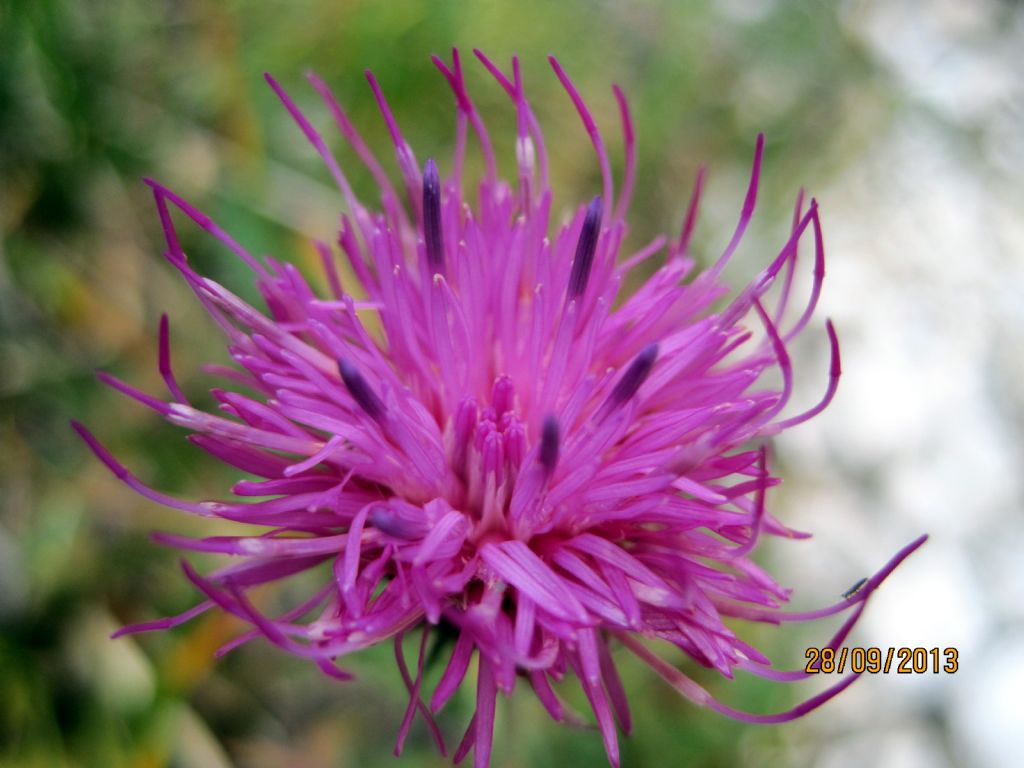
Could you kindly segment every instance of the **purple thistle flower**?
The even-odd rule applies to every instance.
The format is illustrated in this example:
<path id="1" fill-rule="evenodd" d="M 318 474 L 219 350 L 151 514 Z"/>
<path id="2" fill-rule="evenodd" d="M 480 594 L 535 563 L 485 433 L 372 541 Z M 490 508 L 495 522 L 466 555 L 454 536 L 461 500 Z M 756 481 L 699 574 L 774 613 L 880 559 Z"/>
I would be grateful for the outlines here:
<path id="1" fill-rule="evenodd" d="M 791 237 L 753 282 L 732 298 L 720 279 L 754 212 L 764 143 L 758 136 L 747 196 L 733 237 L 712 267 L 694 278 L 689 248 L 705 174 L 699 174 L 679 239 L 661 238 L 619 262 L 636 165 L 633 126 L 626 98 L 616 86 L 626 152 L 622 189 L 616 198 L 602 135 L 561 65 L 550 59 L 593 144 L 603 176 L 603 193 L 553 229 L 547 157 L 538 122 L 525 96 L 515 58 L 511 79 L 480 52 L 476 55 L 515 104 L 517 183 L 499 179 L 490 139 L 468 94 L 457 50 L 451 64 L 433 58 L 456 96 L 457 140 L 448 176 L 428 159 L 422 172 L 372 75 L 367 75 L 396 148 L 408 208 L 323 82 L 310 75 L 346 141 L 380 185 L 380 211 L 360 203 L 322 137 L 273 78 L 266 79 L 330 170 L 346 202 L 338 243 L 360 286 L 343 287 L 330 245 L 317 243 L 331 297 L 320 298 L 291 264 L 256 259 L 210 219 L 165 187 L 150 181 L 167 242 L 166 255 L 225 334 L 237 368 L 213 370 L 251 393 L 213 390 L 224 416 L 192 407 L 171 373 L 167 317 L 160 322 L 159 364 L 171 401 L 157 399 L 103 373 L 102 380 L 191 432 L 189 439 L 219 460 L 262 479 L 240 481 L 230 501 L 185 502 L 148 488 L 108 453 L 82 425 L 73 425 L 95 453 L 124 483 L 158 504 L 239 523 L 241 534 L 196 540 L 159 533 L 156 540 L 186 550 L 231 555 L 238 560 L 204 577 L 184 562 L 185 575 L 207 599 L 183 615 L 123 628 L 118 634 L 173 627 L 215 606 L 252 626 L 228 648 L 260 636 L 344 680 L 338 659 L 390 638 L 410 698 L 395 746 L 398 754 L 418 712 L 446 750 L 433 716 L 462 684 L 476 653 L 476 712 L 453 758 L 458 762 L 473 748 L 477 767 L 489 764 L 496 695 L 527 683 L 556 721 L 568 716 L 551 683 L 573 672 L 591 703 L 611 765 L 618 765 L 617 727 L 630 732 L 629 708 L 610 651 L 616 642 L 640 658 L 689 700 L 743 721 L 780 722 L 801 716 L 849 686 L 854 674 L 789 711 L 768 716 L 739 712 L 719 702 L 649 646 L 653 639 L 730 678 L 736 669 L 779 681 L 802 680 L 804 671 L 781 671 L 723 622 L 728 618 L 774 623 L 811 620 L 849 611 L 849 617 L 827 645 L 841 645 L 876 588 L 926 537 L 907 545 L 857 591 L 818 611 L 788 612 L 780 607 L 791 595 L 748 557 L 763 534 L 800 538 L 766 511 L 766 491 L 781 482 L 768 471 L 764 440 L 819 413 L 832 399 L 841 371 L 836 333 L 826 322 L 831 361 L 825 395 L 811 410 L 787 416 L 793 374 L 787 347 L 813 315 L 825 272 L 818 204 L 798 199 Z M 172 206 L 231 249 L 253 272 L 267 311 L 258 310 L 192 268 L 178 242 Z M 264 616 L 248 597 L 248 590 L 325 564 L 332 566 L 320 590 L 284 615 Z M 814 246 L 813 288 L 794 322 L 787 321 L 799 243 L 810 229 Z M 486 164 L 475 205 L 463 190 L 462 168 L 469 129 L 477 136 Z M 455 635 L 439 683 L 427 696 L 423 668 L 432 639 Z M 663 250 L 667 260 L 631 297 L 619 290 L 629 272 Z M 402 638 L 418 631 L 420 650 L 413 670 L 403 657 Z M 368 314 L 379 319 L 379 333 L 363 323 Z M 763 382 L 774 372 L 782 387 Z"/>

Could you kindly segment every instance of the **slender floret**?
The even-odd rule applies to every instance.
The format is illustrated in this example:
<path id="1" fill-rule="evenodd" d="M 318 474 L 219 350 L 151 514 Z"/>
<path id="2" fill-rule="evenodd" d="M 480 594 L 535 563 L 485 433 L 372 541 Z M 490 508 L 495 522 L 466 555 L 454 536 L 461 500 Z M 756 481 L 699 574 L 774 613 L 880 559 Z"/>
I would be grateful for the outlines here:
<path id="1" fill-rule="evenodd" d="M 207 216 L 158 182 L 149 181 L 168 246 L 164 254 L 223 332 L 234 366 L 209 366 L 231 388 L 211 390 L 221 413 L 194 408 L 172 373 L 168 319 L 160 318 L 158 367 L 170 396 L 160 400 L 104 373 L 101 380 L 186 430 L 197 447 L 246 475 L 227 500 L 189 502 L 166 496 L 134 476 L 80 424 L 73 425 L 97 457 L 125 484 L 155 503 L 233 523 L 237 534 L 197 539 L 158 533 L 161 544 L 231 557 L 227 565 L 204 576 L 184 561 L 184 573 L 204 599 L 183 615 L 135 624 L 116 634 L 171 628 L 216 608 L 251 627 L 224 651 L 258 637 L 317 664 L 327 675 L 348 679 L 338 661 L 367 646 L 391 640 L 410 701 L 398 728 L 397 754 L 418 716 L 448 753 L 433 717 L 463 685 L 474 661 L 476 710 L 453 756 L 457 763 L 473 750 L 476 768 L 489 765 L 497 695 L 527 683 L 555 720 L 572 719 L 551 683 L 573 673 L 590 704 L 611 765 L 619 765 L 618 730 L 629 733 L 632 721 L 612 650 L 629 651 L 692 702 L 748 722 L 783 722 L 813 710 L 856 680 L 852 674 L 788 711 L 767 715 L 740 712 L 716 700 L 663 655 L 668 650 L 731 678 L 737 669 L 781 682 L 803 679 L 804 671 L 783 672 L 737 634 L 732 619 L 775 624 L 849 614 L 837 633 L 820 645 L 842 645 L 875 590 L 926 537 L 916 539 L 832 606 L 798 613 L 783 609 L 791 594 L 749 558 L 764 535 L 802 539 L 767 511 L 767 491 L 781 481 L 768 470 L 767 439 L 822 412 L 835 393 L 841 371 L 837 336 L 830 322 L 824 323 L 831 359 L 825 393 L 815 406 L 792 414 L 793 367 L 788 346 L 810 323 L 824 278 L 824 249 L 817 202 L 798 199 L 790 238 L 749 285 L 733 292 L 720 278 L 754 214 L 765 142 L 758 136 L 750 182 L 733 236 L 708 270 L 698 274 L 690 250 L 705 174 L 700 170 L 678 240 L 659 239 L 620 259 L 637 160 L 633 122 L 625 96 L 615 87 L 626 151 L 621 192 L 617 198 L 602 133 L 562 66 L 550 60 L 590 139 L 602 174 L 601 194 L 555 223 L 546 147 L 514 58 L 511 75 L 474 52 L 516 109 L 516 184 L 500 179 L 490 138 L 467 88 L 459 52 L 449 62 L 433 58 L 455 97 L 455 148 L 445 176 L 432 158 L 420 167 L 373 76 L 367 75 L 395 149 L 401 194 L 324 83 L 309 76 L 352 153 L 380 187 L 379 207 L 362 203 L 320 132 L 272 77 L 266 79 L 338 185 L 344 209 L 335 247 L 317 241 L 326 296 L 313 289 L 291 263 L 256 258 Z M 265 307 L 260 310 L 194 269 L 180 244 L 175 219 L 182 215 L 225 246 L 250 269 Z M 285 613 L 266 615 L 249 596 L 255 587 L 305 573 L 321 587 Z M 810 231 L 815 255 L 808 299 L 793 307 L 799 244 Z M 470 132 L 483 154 L 483 178 L 466 185 L 462 170 Z M 630 296 L 619 290 L 634 269 L 650 277 Z M 441 660 L 442 672 L 431 692 L 425 680 L 428 658 Z M 403 640 L 409 634 L 419 643 L 415 665 L 406 663 Z M 645 264 L 661 252 L 665 262 L 654 271 Z"/>

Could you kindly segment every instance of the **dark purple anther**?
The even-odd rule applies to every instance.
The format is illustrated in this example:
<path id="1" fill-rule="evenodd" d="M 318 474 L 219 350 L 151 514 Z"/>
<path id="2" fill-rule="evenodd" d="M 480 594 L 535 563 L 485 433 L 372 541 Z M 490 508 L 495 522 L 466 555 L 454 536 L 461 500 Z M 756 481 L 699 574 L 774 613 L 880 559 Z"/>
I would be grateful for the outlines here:
<path id="1" fill-rule="evenodd" d="M 587 210 L 580 234 L 571 271 L 568 289 L 568 298 L 572 300 L 582 296 L 585 292 L 594 257 L 599 236 L 602 212 L 602 202 L 601 197 L 597 195 L 591 203 Z"/>
<path id="2" fill-rule="evenodd" d="M 441 222 L 441 190 L 440 179 L 437 167 L 433 159 L 427 159 L 423 174 L 423 216 L 424 238 L 427 264 L 432 273 L 444 274 L 443 236 Z"/>
<path id="3" fill-rule="evenodd" d="M 634 395 L 650 373 L 658 354 L 658 343 L 652 343 L 644 348 L 631 363 L 625 373 L 616 385 L 609 399 L 610 404 L 614 406 L 622 405 Z"/>
<path id="4" fill-rule="evenodd" d="M 406 515 L 402 515 L 399 511 L 380 504 L 380 506 L 372 508 L 368 515 L 367 522 L 378 530 L 391 537 L 410 541 L 423 537 L 428 529 L 426 519 L 412 519 Z"/>
<path id="5" fill-rule="evenodd" d="M 339 371 L 343 381 L 351 396 L 362 409 L 373 419 L 379 421 L 384 414 L 384 404 L 365 380 L 356 367 L 346 360 L 342 359 L 338 363 Z"/>
<path id="6" fill-rule="evenodd" d="M 553 415 L 549 415 L 544 421 L 538 459 L 548 474 L 552 472 L 557 464 L 559 454 L 560 432 L 558 421 Z"/>

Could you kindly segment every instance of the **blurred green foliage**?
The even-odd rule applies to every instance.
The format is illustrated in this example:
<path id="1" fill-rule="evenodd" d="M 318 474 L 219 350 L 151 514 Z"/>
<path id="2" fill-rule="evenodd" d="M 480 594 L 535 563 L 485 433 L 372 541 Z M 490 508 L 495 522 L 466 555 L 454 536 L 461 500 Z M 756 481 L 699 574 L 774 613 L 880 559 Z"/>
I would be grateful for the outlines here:
<path id="1" fill-rule="evenodd" d="M 529 94 L 546 132 L 560 207 L 590 196 L 598 184 L 597 164 L 570 103 L 547 66 L 546 53 L 557 53 L 593 109 L 620 170 L 621 141 L 610 84 L 617 81 L 630 96 L 639 138 L 639 181 L 632 223 L 633 245 L 679 226 L 694 173 L 701 162 L 712 163 L 711 188 L 697 243 L 712 255 L 739 210 L 755 134 L 769 134 L 759 229 L 778 235 L 801 181 L 824 182 L 886 118 L 891 99 L 830 4 L 684 0 L 474 3 L 422 0 L 277 0 L 261 3 L 5 0 L 0 7 L 0 755 L 3 766 L 365 766 L 393 764 L 390 751 L 405 702 L 389 647 L 351 659 L 359 681 L 342 686 L 257 642 L 215 663 L 211 652 L 239 629 L 228 618 L 204 617 L 172 632 L 112 642 L 106 636 L 120 624 L 184 610 L 196 600 L 171 554 L 145 537 L 152 528 L 206 535 L 212 527 L 144 502 L 116 483 L 70 434 L 68 418 L 84 420 L 143 478 L 162 489 L 192 497 L 221 495 L 234 478 L 221 467 L 198 458 L 180 432 L 96 385 L 91 372 L 103 367 L 144 388 L 155 388 L 155 327 L 161 310 L 171 314 L 176 368 L 187 392 L 202 397 L 201 362 L 225 360 L 212 327 L 162 260 L 159 227 L 140 176 L 154 175 L 200 205 L 254 250 L 310 264 L 309 234 L 329 240 L 340 204 L 317 160 L 259 75 L 272 70 L 319 126 L 328 120 L 301 74 L 312 68 L 332 85 L 373 148 L 390 161 L 389 142 L 361 71 L 373 69 L 418 157 L 445 157 L 452 143 L 453 100 L 427 57 L 459 45 L 467 59 L 470 84 L 507 170 L 512 169 L 513 113 L 503 94 L 468 54 L 478 46 L 503 66 L 520 54 Z M 773 764 L 784 751 L 783 731 L 743 727 L 687 705 L 638 664 L 626 662 L 623 670 L 635 710 L 636 734 L 624 743 L 624 766 Z M 597 733 L 551 725 L 530 695 L 500 701 L 495 766 L 600 765 L 605 760 Z M 192 230 L 185 245 L 204 272 L 251 296 L 239 265 Z M 710 683 L 726 700 L 758 711 L 787 706 L 792 692 L 746 679 L 734 685 Z M 405 765 L 442 765 L 420 724 L 406 747 Z M 441 723 L 455 742 L 472 704 L 458 697 Z M 758 638 L 792 664 L 800 655 L 771 632 Z M 372 187 L 342 150 L 358 190 L 372 199 Z"/>

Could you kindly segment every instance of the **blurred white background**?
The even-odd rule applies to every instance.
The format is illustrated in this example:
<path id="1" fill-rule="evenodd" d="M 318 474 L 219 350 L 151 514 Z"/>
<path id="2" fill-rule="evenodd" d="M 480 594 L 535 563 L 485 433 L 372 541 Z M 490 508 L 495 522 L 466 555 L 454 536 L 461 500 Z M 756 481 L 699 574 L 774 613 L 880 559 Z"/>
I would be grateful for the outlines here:
<path id="1" fill-rule="evenodd" d="M 955 675 L 867 676 L 830 705 L 833 717 L 808 717 L 803 728 L 830 731 L 827 738 L 795 735 L 793 756 L 803 764 L 835 768 L 871 765 L 886 768 L 976 766 L 1007 767 L 1024 764 L 1024 361 L 1024 14 L 1016 13 L 1008 27 L 1005 3 L 962 0 L 847 2 L 842 19 L 891 74 L 904 100 L 888 130 L 873 137 L 858 161 L 821 191 L 829 271 L 820 311 L 835 320 L 842 344 L 844 373 L 836 400 L 822 417 L 781 439 L 785 459 L 803 467 L 784 504 L 795 527 L 814 531 L 816 544 L 797 551 L 797 562 L 779 564 L 796 578 L 800 572 L 872 573 L 894 550 L 924 531 L 932 536 L 874 596 L 855 637 L 858 645 L 958 648 L 961 667 Z M 803 366 L 799 387 L 813 394 L 823 385 L 823 364 Z M 846 575 L 817 583 L 821 602 L 834 599 Z"/>

